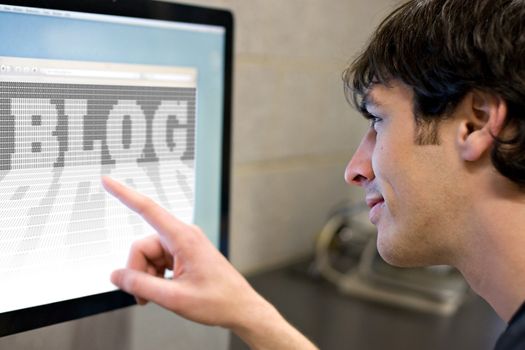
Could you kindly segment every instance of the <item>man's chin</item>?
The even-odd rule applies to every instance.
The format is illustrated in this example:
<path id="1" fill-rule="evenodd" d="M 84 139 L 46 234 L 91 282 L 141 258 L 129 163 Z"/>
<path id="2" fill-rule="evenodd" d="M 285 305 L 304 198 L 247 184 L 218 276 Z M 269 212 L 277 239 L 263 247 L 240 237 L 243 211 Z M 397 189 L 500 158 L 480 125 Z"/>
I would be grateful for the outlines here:
<path id="1" fill-rule="evenodd" d="M 382 259 L 390 265 L 397 267 L 409 268 L 410 267 L 420 267 L 424 265 L 419 262 L 415 261 L 414 256 L 410 254 L 404 249 L 396 249 L 396 245 L 391 242 L 386 242 L 378 237 L 377 246 L 378 252 Z"/>

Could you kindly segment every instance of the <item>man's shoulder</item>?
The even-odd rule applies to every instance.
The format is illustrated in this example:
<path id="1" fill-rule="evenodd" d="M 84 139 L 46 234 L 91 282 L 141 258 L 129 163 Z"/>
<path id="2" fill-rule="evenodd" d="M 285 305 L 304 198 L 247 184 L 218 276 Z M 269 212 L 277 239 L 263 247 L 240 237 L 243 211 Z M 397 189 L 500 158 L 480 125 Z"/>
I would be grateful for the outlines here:
<path id="1" fill-rule="evenodd" d="M 496 343 L 495 350 L 512 350 L 523 349 L 525 346 L 525 302 L 515 314 L 510 321 L 508 326 L 504 332 L 500 337 Z"/>

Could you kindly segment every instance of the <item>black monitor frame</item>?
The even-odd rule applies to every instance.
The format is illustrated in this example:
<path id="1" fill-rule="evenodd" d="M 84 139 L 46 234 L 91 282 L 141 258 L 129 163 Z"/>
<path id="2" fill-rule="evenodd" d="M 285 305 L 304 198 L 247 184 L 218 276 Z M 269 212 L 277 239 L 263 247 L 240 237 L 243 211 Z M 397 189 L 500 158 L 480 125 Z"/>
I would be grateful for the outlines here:
<path id="1" fill-rule="evenodd" d="M 225 42 L 224 91 L 223 104 L 223 130 L 220 209 L 220 227 L 219 250 L 228 257 L 229 199 L 230 189 L 231 114 L 233 53 L 233 32 L 234 28 L 233 17 L 230 11 L 148 0 L 6 0 L 0 0 L 0 4 L 19 6 L 121 16 L 182 22 L 197 24 L 205 24 L 221 26 L 226 29 Z M 121 291 L 113 291 L 85 297 L 17 310 L 4 313 L 0 313 L 0 337 L 76 319 L 124 307 L 136 304 L 134 298 L 130 295 Z"/>

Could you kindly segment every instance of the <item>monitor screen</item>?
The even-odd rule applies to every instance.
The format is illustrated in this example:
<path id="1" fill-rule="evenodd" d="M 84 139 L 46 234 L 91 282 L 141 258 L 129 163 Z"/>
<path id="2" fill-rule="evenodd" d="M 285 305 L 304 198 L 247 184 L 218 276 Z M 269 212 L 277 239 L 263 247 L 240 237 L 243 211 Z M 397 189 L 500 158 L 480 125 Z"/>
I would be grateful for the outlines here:
<path id="1" fill-rule="evenodd" d="M 105 192 L 101 184 L 101 176 L 107 175 L 151 197 L 183 221 L 201 226 L 213 243 L 225 254 L 227 249 L 226 226 L 228 205 L 229 125 L 231 74 L 232 19 L 229 12 L 143 0 L 66 1 L 45 1 L 46 8 L 39 7 L 39 1 L 0 3 L 0 169 L 0 334 L 4 335 L 112 309 L 130 304 L 133 298 L 115 290 L 109 279 L 111 271 L 125 265 L 130 246 L 133 241 L 152 233 L 152 229 L 139 217 Z"/>

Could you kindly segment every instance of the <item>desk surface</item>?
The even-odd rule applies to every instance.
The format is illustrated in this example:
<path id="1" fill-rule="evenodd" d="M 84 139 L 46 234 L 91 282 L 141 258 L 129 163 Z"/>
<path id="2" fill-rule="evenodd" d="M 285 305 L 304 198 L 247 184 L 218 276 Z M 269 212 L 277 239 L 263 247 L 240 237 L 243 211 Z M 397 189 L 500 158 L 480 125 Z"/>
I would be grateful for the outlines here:
<path id="1" fill-rule="evenodd" d="M 365 301 L 341 295 L 335 288 L 327 283 L 308 278 L 305 273 L 301 273 L 301 264 L 289 267 L 271 271 L 248 278 L 256 290 L 276 306 L 287 319 L 317 344 L 322 350 L 343 349 L 372 350 L 411 350 L 415 349 L 436 350 L 487 350 L 492 349 L 499 335 L 504 330 L 505 325 L 485 302 L 477 296 L 470 296 L 453 317 L 438 316 Z M 232 336 L 231 350 L 248 349 L 240 340 Z"/>

